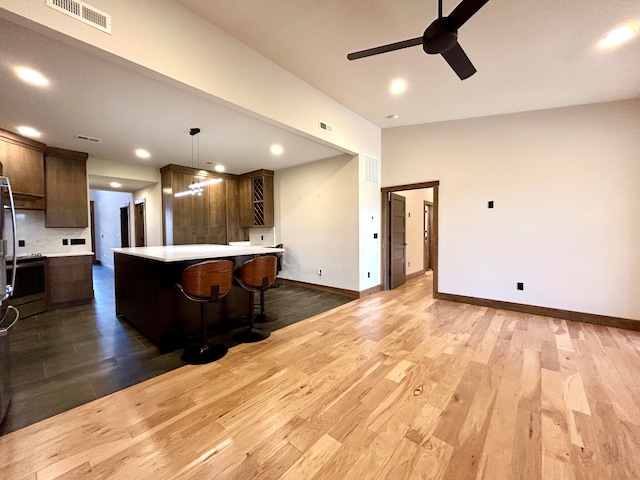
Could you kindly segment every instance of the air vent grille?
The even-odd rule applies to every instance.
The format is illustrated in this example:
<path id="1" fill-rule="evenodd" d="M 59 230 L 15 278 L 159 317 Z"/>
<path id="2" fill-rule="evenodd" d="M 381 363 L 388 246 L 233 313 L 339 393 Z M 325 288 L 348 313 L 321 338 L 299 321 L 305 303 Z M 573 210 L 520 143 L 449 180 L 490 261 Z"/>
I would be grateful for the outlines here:
<path id="1" fill-rule="evenodd" d="M 73 17 L 104 32 L 111 34 L 111 16 L 79 0 L 46 0 L 47 6 Z"/>
<path id="2" fill-rule="evenodd" d="M 83 135 L 76 135 L 75 137 L 80 140 L 81 140 L 98 143 L 101 142 L 101 139 L 96 138 Z"/>
<path id="3" fill-rule="evenodd" d="M 364 154 L 365 171 L 364 174 L 364 181 L 372 184 L 379 185 L 379 160 L 378 158 L 368 154 Z"/>
<path id="4" fill-rule="evenodd" d="M 319 128 L 324 131 L 328 133 L 333 134 L 334 133 L 334 129 L 333 125 L 329 124 L 328 123 L 321 120 L 319 120 Z"/>

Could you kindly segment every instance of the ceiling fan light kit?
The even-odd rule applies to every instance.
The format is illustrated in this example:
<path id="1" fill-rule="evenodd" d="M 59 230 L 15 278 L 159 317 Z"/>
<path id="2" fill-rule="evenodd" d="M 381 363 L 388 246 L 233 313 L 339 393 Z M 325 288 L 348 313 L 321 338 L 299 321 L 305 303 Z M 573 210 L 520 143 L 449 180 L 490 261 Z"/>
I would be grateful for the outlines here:
<path id="1" fill-rule="evenodd" d="M 423 45 L 423 50 L 429 54 L 441 54 L 445 60 L 459 77 L 462 81 L 477 72 L 475 68 L 458 42 L 458 29 L 485 5 L 490 0 L 464 0 L 446 17 L 442 17 L 442 0 L 438 0 L 438 17 L 425 30 L 423 36 L 347 54 L 348 60 L 353 60 L 419 45 Z"/>

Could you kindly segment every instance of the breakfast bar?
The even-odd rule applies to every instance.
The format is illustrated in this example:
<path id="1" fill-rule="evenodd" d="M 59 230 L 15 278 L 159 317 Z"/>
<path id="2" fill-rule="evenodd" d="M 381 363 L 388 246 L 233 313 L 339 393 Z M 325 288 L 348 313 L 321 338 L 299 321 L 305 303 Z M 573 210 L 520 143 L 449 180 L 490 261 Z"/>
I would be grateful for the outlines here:
<path id="1" fill-rule="evenodd" d="M 119 248 L 113 249 L 116 311 L 117 316 L 126 320 L 154 343 L 163 353 L 185 346 L 189 336 L 198 331 L 200 314 L 199 307 L 185 298 L 177 289 L 176 284 L 180 283 L 183 270 L 190 265 L 208 260 L 225 259 L 232 260 L 236 268 L 256 255 L 273 254 L 284 251 L 283 249 L 251 245 L 233 246 L 229 245 L 198 244 L 194 245 L 159 246 Z M 249 294 L 239 286 L 234 286 L 228 295 L 219 302 L 207 306 L 207 321 L 211 324 L 225 320 L 239 319 L 249 313 Z"/>

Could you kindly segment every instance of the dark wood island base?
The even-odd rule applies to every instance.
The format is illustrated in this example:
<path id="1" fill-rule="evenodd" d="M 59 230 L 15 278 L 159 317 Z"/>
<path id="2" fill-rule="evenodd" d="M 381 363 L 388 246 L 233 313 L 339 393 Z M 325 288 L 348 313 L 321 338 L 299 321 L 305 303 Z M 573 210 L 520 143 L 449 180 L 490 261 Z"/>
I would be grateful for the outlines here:
<path id="1" fill-rule="evenodd" d="M 179 291 L 175 285 L 181 281 L 182 272 L 187 266 L 220 256 L 178 261 L 162 261 L 121 253 L 114 249 L 114 268 L 116 315 L 126 320 L 142 333 L 164 353 L 185 347 L 188 342 L 188 338 L 198 334 L 200 326 L 200 314 L 199 305 L 186 299 Z M 207 321 L 209 325 L 225 320 L 238 321 L 249 314 L 249 293 L 235 284 L 229 294 L 218 303 L 207 304 L 206 309 Z M 254 256 L 252 255 L 224 256 L 224 258 L 234 261 L 235 269 Z"/>

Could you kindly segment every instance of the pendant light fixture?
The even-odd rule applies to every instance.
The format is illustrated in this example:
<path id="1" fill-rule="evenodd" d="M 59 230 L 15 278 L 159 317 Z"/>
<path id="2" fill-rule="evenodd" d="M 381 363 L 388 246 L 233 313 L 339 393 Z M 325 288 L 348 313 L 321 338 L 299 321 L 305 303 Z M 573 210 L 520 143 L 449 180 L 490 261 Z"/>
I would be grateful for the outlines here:
<path id="1" fill-rule="evenodd" d="M 195 168 L 194 163 L 194 158 L 197 159 L 197 168 L 198 172 L 194 181 L 193 179 L 187 190 L 176 193 L 174 197 L 180 197 L 189 195 L 202 196 L 205 186 L 215 183 L 222 182 L 222 178 L 212 178 L 201 182 L 199 178 L 201 175 L 199 160 L 199 138 L 196 136 L 201 132 L 200 128 L 191 128 L 189 133 L 191 137 L 192 149 L 192 168 Z"/>
<path id="2" fill-rule="evenodd" d="M 193 169 L 194 157 L 194 136 L 197 143 L 197 148 L 198 174 L 200 169 L 199 164 L 199 138 L 196 136 L 202 131 L 198 128 L 191 128 L 190 131 L 192 147 L 192 167 Z M 193 195 L 202 196 L 203 188 L 200 183 L 199 179 L 196 181 L 192 181 L 189 187 Z"/>

